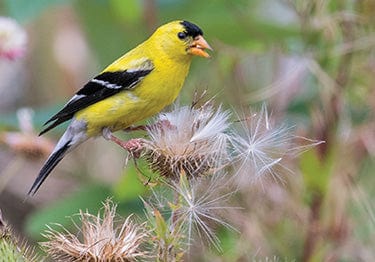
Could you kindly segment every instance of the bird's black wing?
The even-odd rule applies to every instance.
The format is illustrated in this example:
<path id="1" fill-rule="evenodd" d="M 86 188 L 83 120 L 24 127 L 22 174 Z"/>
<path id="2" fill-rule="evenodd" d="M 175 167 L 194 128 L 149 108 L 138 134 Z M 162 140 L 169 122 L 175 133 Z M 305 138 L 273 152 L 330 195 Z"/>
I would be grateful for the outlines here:
<path id="1" fill-rule="evenodd" d="M 149 60 L 144 61 L 139 68 L 129 69 L 123 71 L 109 72 L 104 72 L 94 78 L 81 88 L 63 108 L 56 114 L 49 119 L 44 125 L 51 123 L 48 127 L 41 131 L 39 135 L 43 134 L 60 124 L 71 119 L 75 113 L 99 101 L 114 95 L 124 90 L 131 90 L 146 76 L 153 70 L 153 63 Z"/>

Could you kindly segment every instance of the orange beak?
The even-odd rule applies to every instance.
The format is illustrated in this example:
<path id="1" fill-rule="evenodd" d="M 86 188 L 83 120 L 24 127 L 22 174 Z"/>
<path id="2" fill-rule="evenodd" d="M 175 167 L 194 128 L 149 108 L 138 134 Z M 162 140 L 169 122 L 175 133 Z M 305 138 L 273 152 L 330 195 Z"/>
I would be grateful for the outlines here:
<path id="1" fill-rule="evenodd" d="M 188 49 L 188 53 L 194 55 L 195 55 L 203 57 L 208 58 L 211 56 L 206 52 L 205 53 L 205 49 L 213 50 L 203 37 L 199 35 L 200 36 L 195 37 L 194 40 Z"/>

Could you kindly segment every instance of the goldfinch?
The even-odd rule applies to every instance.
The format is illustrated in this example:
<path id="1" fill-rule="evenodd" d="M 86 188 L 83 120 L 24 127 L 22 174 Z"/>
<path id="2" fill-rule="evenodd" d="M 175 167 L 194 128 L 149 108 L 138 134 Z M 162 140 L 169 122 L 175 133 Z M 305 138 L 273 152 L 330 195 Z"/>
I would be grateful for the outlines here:
<path id="1" fill-rule="evenodd" d="M 166 106 L 172 103 L 178 95 L 188 73 L 193 55 L 209 58 L 206 48 L 212 50 L 203 37 L 203 31 L 196 25 L 187 21 L 174 21 L 161 26 L 145 41 L 124 55 L 104 69 L 101 73 L 92 79 L 79 90 L 66 104 L 62 109 L 48 120 L 45 125 L 50 124 L 39 134 L 41 135 L 65 121 L 71 120 L 70 124 L 45 163 L 33 184 L 28 194 L 33 196 L 50 173 L 65 155 L 82 143 L 92 137 L 102 136 L 119 144 L 117 137 L 112 136 L 112 132 L 124 129 L 139 121 L 149 117 L 159 112 Z"/>

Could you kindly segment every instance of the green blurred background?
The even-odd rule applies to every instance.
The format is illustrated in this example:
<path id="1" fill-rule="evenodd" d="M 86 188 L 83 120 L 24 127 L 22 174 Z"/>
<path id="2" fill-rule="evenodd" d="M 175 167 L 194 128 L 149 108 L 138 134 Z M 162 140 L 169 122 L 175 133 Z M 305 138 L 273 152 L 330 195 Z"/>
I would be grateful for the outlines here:
<path id="1" fill-rule="evenodd" d="M 59 109 L 84 83 L 112 61 L 145 39 L 160 25 L 171 20 L 182 19 L 194 22 L 202 28 L 206 39 L 214 49 L 211 60 L 196 58 L 179 99 L 181 104 L 190 104 L 195 90 L 208 90 L 209 95 L 227 108 L 241 112 L 265 102 L 275 120 L 295 126 L 298 135 L 327 142 L 290 162 L 293 173 L 285 175 L 285 183 L 266 182 L 260 190 L 257 186 L 238 193 L 236 202 L 245 209 L 228 218 L 241 233 L 218 229 L 224 253 L 195 247 L 197 251 L 187 259 L 197 261 L 368 261 L 375 260 L 374 170 L 375 138 L 375 0 L 240 0 L 236 1 L 222 0 L 203 1 L 193 0 L 107 0 L 0 0 L 0 15 L 14 18 L 26 29 L 28 37 L 26 56 L 15 61 L 0 60 L 0 133 L 3 137 L 0 147 L 0 207 L 4 215 L 17 232 L 33 241 L 40 241 L 46 223 L 56 222 L 69 226 L 70 220 L 65 218 L 81 209 L 96 212 L 105 198 L 113 195 L 121 214 L 137 213 L 141 216 L 144 210 L 138 195 L 148 195 L 147 188 L 143 186 L 132 163 L 125 166 L 125 153 L 114 145 L 99 138 L 86 143 L 64 159 L 48 179 L 35 197 L 26 198 L 26 194 L 45 159 L 45 148 L 40 149 L 40 154 L 31 154 L 13 146 L 4 139 L 5 134 L 11 132 L 21 134 L 16 112 L 24 106 L 34 110 L 32 122 L 37 134 L 45 120 Z M 45 136 L 47 145 L 57 140 L 66 126 L 61 126 Z M 143 133 L 133 133 L 123 138 L 143 136 Z"/>

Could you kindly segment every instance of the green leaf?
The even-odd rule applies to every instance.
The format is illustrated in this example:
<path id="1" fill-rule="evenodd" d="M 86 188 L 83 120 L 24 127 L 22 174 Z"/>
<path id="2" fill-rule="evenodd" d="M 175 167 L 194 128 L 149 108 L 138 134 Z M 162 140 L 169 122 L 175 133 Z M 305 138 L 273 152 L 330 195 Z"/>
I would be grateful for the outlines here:
<path id="1" fill-rule="evenodd" d="M 168 237 L 169 233 L 167 224 L 165 220 L 161 214 L 157 209 L 154 209 L 153 211 L 155 222 L 156 227 L 155 230 L 156 234 L 159 239 L 164 239 L 164 240 L 168 239 Z"/>

